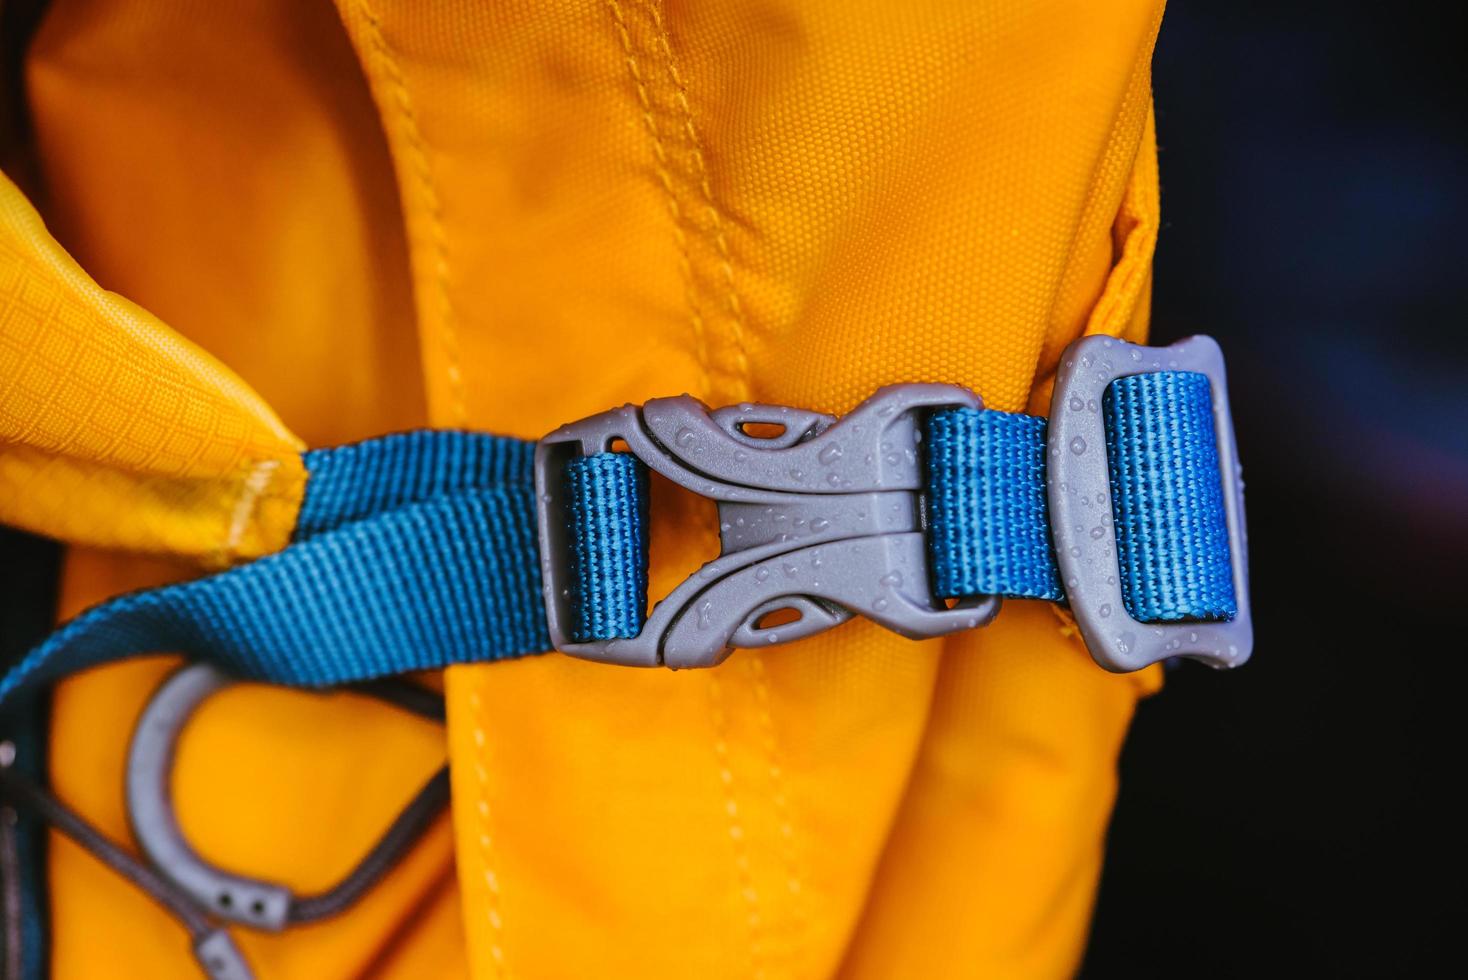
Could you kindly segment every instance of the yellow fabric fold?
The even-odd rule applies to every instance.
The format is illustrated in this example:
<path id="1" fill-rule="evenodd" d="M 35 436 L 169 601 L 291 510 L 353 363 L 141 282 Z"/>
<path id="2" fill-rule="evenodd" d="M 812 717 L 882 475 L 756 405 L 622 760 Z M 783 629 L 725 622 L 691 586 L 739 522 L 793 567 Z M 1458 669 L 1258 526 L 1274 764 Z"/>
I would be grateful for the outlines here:
<path id="1" fill-rule="evenodd" d="M 72 542 L 177 555 L 217 565 L 278 550 L 288 540 L 304 485 L 299 442 L 249 387 L 213 357 L 128 300 L 97 285 L 49 235 L 38 214 L 9 179 L 0 174 L 0 521 Z"/>

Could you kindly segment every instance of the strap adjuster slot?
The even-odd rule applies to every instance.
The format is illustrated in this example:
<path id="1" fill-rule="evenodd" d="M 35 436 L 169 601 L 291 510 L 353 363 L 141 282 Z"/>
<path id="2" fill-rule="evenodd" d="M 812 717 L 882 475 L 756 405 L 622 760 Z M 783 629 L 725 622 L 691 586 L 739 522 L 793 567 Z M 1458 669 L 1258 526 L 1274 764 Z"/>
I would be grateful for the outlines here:
<path id="1" fill-rule="evenodd" d="M 1144 347 L 1102 335 L 1083 338 L 1066 349 L 1055 384 L 1048 430 L 1047 491 L 1055 556 L 1069 605 L 1088 648 L 1099 666 L 1126 673 L 1172 657 L 1190 657 L 1220 668 L 1238 667 L 1248 659 L 1253 648 L 1247 573 L 1247 540 L 1241 472 L 1227 394 L 1223 355 L 1215 340 L 1200 334 L 1164 348 Z M 1164 372 L 1197 372 L 1208 379 L 1236 611 L 1230 619 L 1140 623 L 1130 614 L 1124 596 L 1115 525 L 1104 526 L 1095 534 L 1097 504 L 1112 512 L 1113 499 L 1104 414 L 1099 408 L 1109 385 L 1118 378 Z"/>

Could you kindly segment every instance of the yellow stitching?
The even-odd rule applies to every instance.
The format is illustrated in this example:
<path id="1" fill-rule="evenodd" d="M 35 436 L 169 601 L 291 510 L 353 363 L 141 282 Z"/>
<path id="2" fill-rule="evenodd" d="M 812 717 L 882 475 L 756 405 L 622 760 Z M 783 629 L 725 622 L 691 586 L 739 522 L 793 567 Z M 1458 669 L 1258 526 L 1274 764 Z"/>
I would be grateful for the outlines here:
<path id="1" fill-rule="evenodd" d="M 269 488 L 280 466 L 279 459 L 260 460 L 252 466 L 242 479 L 223 545 L 219 553 L 218 563 L 223 566 L 233 560 L 254 516 L 258 504 Z"/>
<path id="2" fill-rule="evenodd" d="M 666 147 L 656 124 L 654 113 L 655 109 L 633 48 L 633 43 L 619 3 L 615 0 L 606 0 L 623 48 L 626 64 L 636 90 L 641 110 L 641 116 L 652 142 L 656 173 L 664 192 L 672 220 L 675 239 L 680 253 L 685 289 L 685 299 L 689 306 L 695 345 L 695 357 L 700 373 L 701 394 L 708 396 L 710 387 L 708 351 L 706 329 L 697 295 L 691 253 L 668 162 Z"/>
<path id="3" fill-rule="evenodd" d="M 740 818 L 728 745 L 728 720 L 724 702 L 722 682 L 716 670 L 708 670 L 711 711 L 715 737 L 715 751 L 721 783 L 725 793 L 725 811 L 735 859 L 738 887 L 748 910 L 747 922 L 750 934 L 751 975 L 762 978 L 766 972 L 763 963 L 763 925 L 758 891 L 754 883 L 749 850 L 745 829 Z"/>
<path id="4" fill-rule="evenodd" d="M 360 0 L 358 7 L 367 26 L 372 48 L 388 79 L 408 153 L 409 161 L 428 217 L 435 299 L 438 307 L 438 339 L 447 367 L 453 425 L 464 425 L 467 421 L 466 394 L 454 312 L 449 290 L 449 253 L 440 199 L 434 181 L 428 148 L 422 137 L 404 76 L 382 31 L 380 19 L 367 0 Z"/>
<path id="5" fill-rule="evenodd" d="M 799 855 L 799 842 L 796 824 L 796 812 L 790 804 L 782 759 L 772 709 L 769 682 L 762 655 L 752 652 L 744 657 L 753 677 L 763 744 L 772 791 L 772 796 L 780 838 L 780 853 L 785 872 L 791 910 L 792 939 L 789 955 L 791 966 L 798 965 L 806 930 L 805 901 L 803 891 L 803 876 Z"/>
<path id="6" fill-rule="evenodd" d="M 475 748 L 474 766 L 476 781 L 476 818 L 479 830 L 478 841 L 486 899 L 486 915 L 491 931 L 490 953 L 496 976 L 507 976 L 503 946 L 503 920 L 501 910 L 500 882 L 494 867 L 494 851 L 490 819 L 488 766 L 487 759 L 487 737 L 482 721 L 482 700 L 477 690 L 473 690 L 469 698 Z"/>
<path id="7" fill-rule="evenodd" d="M 736 399 L 742 400 L 750 397 L 749 363 L 746 349 L 744 311 L 736 288 L 733 261 L 722 218 L 713 195 L 702 143 L 696 127 L 685 84 L 675 65 L 667 31 L 663 23 L 658 2 L 646 4 L 657 34 L 657 43 L 662 52 L 665 69 L 675 88 L 674 100 L 682 117 L 682 127 L 691 147 L 690 158 L 695 166 L 692 181 L 698 187 L 706 208 L 712 240 L 720 259 L 720 271 L 723 278 L 734 343 Z"/>

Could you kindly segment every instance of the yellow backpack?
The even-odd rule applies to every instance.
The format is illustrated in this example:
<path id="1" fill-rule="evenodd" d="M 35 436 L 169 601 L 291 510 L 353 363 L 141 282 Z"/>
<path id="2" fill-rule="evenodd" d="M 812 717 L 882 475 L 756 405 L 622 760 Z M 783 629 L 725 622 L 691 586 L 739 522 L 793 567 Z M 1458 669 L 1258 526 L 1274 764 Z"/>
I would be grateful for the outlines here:
<path id="1" fill-rule="evenodd" d="M 687 4 L 660 0 L 231 2 L 52 0 L 23 57 L 28 136 L 9 151 L 30 166 L 0 180 L 0 521 L 69 542 L 60 594 L 62 619 L 112 595 L 246 563 L 288 547 L 309 478 L 301 451 L 429 425 L 533 438 L 610 406 L 688 391 L 712 406 L 754 401 L 846 413 L 882 384 L 921 381 L 969 386 L 993 409 L 1045 414 L 1063 349 L 1088 333 L 1143 343 L 1159 200 L 1148 66 L 1163 4 L 1149 0 L 961 4 L 756 0 Z M 363 696 L 237 685 L 204 703 L 179 742 L 171 788 L 182 828 L 208 861 L 306 893 L 324 889 L 356 863 L 446 754 L 452 773 L 452 808 L 361 901 L 334 918 L 282 932 L 233 930 L 258 977 L 1047 977 L 1071 974 L 1083 949 L 1115 786 L 1115 760 L 1137 698 L 1160 684 L 1160 667 L 1120 676 L 1096 667 L 1063 610 L 1019 599 L 986 628 L 914 643 L 860 619 L 789 646 L 739 651 L 713 670 L 637 671 L 556 655 L 451 667 L 422 679 L 446 696 L 446 729 Z M 47 861 L 50 972 L 58 978 L 191 976 L 199 969 L 177 921 L 67 837 L 52 834 Z M 122 790 L 129 732 L 178 657 L 159 655 L 88 670 L 57 685 L 50 708 L 48 770 L 53 793 L 113 841 L 130 840 Z M 708 513 L 669 495 L 653 510 L 651 595 L 664 595 L 719 544 Z"/>

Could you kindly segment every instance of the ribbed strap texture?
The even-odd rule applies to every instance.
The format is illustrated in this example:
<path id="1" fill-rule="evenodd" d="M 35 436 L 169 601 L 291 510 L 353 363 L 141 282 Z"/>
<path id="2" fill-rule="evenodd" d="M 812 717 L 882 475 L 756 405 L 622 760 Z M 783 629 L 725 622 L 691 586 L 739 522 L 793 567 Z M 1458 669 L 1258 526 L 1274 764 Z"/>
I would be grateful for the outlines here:
<path id="1" fill-rule="evenodd" d="M 533 487 L 534 442 L 462 431 L 415 430 L 342 446 L 308 451 L 302 455 L 311 480 L 297 519 L 293 540 L 305 540 L 318 532 L 409 504 L 473 489 L 489 487 Z"/>
<path id="2" fill-rule="evenodd" d="M 646 467 L 631 454 L 610 452 L 574 459 L 567 465 L 565 474 L 570 513 L 572 553 L 576 598 L 572 637 L 577 642 L 636 637 L 641 630 L 646 612 L 648 581 L 647 510 L 648 483 Z"/>
<path id="3" fill-rule="evenodd" d="M 151 651 L 177 651 L 212 662 L 239 676 L 298 686 L 319 687 L 450 664 L 517 656 L 549 649 L 542 602 L 529 443 L 456 432 L 424 432 L 307 456 L 314 465 L 302 513 L 312 515 L 303 541 L 247 565 L 195 581 L 123 596 L 81 614 L 30 651 L 0 682 L 0 706 L 80 669 Z"/>
<path id="4" fill-rule="evenodd" d="M 954 409 L 935 413 L 928 420 L 925 444 L 929 486 L 928 535 L 937 596 L 999 595 L 1059 600 L 1064 597 L 1051 548 L 1045 478 L 1045 420 L 1040 417 L 970 409 Z"/>
<path id="5" fill-rule="evenodd" d="M 1113 513 L 1124 602 L 1131 617 L 1141 622 L 1230 619 L 1237 613 L 1209 385 L 1206 376 L 1190 372 L 1164 372 L 1122 377 L 1107 387 L 1104 403 Z M 968 409 L 935 412 L 926 423 L 929 543 L 936 595 L 954 597 L 985 594 L 1065 600 L 1052 549 L 1046 492 L 1046 421 L 1037 417 Z"/>
<path id="6" fill-rule="evenodd" d="M 1134 619 L 1143 622 L 1231 619 L 1237 610 L 1209 382 L 1205 375 L 1192 372 L 1164 372 L 1124 377 L 1108 385 L 1103 401 L 1112 498 L 1124 603 Z"/>

